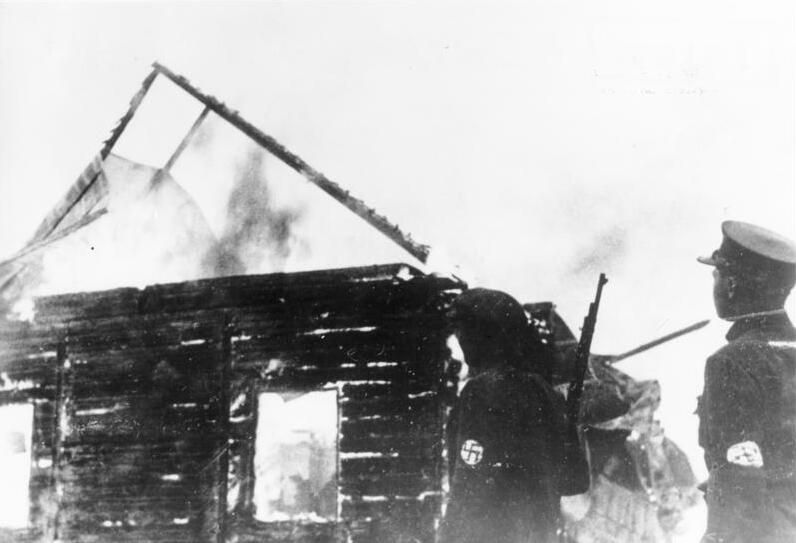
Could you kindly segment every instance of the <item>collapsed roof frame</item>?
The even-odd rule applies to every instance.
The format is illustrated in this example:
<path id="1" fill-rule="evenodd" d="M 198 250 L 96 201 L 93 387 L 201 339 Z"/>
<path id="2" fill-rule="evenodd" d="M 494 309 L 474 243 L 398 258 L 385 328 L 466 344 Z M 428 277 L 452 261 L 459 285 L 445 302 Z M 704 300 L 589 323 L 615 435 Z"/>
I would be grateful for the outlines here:
<path id="1" fill-rule="evenodd" d="M 396 225 L 314 168 L 271 136 L 256 127 L 216 98 L 201 91 L 184 77 L 177 74 L 158 62 L 153 62 L 151 70 L 131 100 L 127 111 L 119 120 L 95 158 L 43 220 L 32 237 L 22 249 L 7 259 L 0 261 L 0 267 L 13 264 L 93 222 L 106 213 L 105 209 L 94 210 L 90 202 L 84 216 L 70 225 L 59 228 L 66 217 L 87 195 L 102 172 L 102 165 L 136 113 L 158 75 L 162 75 L 205 106 L 167 162 L 155 175 L 154 182 L 170 170 L 210 112 L 216 114 L 351 211 L 422 263 L 427 263 L 430 247 L 413 240 L 411 236 Z M 22 269 L 17 269 L 4 278 L 0 278 L 0 292 L 10 285 Z"/>
<path id="2" fill-rule="evenodd" d="M 176 74 L 156 61 L 152 66 L 156 72 L 163 75 L 243 133 L 347 208 L 424 264 L 426 264 L 430 250 L 428 246 L 415 242 L 410 235 L 371 208 L 320 172 L 312 167 L 300 157 L 286 148 L 274 138 L 257 128 L 214 97 L 204 93 L 194 86 L 184 77 Z"/>

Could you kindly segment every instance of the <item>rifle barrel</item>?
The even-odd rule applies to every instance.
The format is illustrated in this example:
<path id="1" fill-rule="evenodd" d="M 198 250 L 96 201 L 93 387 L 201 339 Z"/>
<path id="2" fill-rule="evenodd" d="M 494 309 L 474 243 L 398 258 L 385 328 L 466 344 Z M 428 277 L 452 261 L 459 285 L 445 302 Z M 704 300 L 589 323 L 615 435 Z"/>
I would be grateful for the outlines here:
<path id="1" fill-rule="evenodd" d="M 574 377 L 568 388 L 567 403 L 568 419 L 574 425 L 578 419 L 581 397 L 583 392 L 585 376 L 588 371 L 590 351 L 602 294 L 603 287 L 608 281 L 604 273 L 600 273 L 594 301 L 590 303 L 588 312 L 585 318 L 577 348 L 575 358 Z"/>
<path id="2" fill-rule="evenodd" d="M 619 355 L 615 355 L 610 358 L 610 363 L 614 364 L 620 361 L 653 348 L 661 344 L 672 340 L 683 335 L 687 334 L 702 328 L 708 324 L 711 320 L 703 320 L 681 329 L 646 343 Z"/>

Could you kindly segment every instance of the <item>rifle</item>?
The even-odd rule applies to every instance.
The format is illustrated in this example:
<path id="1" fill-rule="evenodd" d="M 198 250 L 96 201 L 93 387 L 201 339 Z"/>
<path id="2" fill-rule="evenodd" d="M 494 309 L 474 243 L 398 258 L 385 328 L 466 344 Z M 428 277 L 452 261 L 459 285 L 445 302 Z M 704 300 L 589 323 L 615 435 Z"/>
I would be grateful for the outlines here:
<path id="1" fill-rule="evenodd" d="M 588 314 L 584 319 L 581 335 L 576 352 L 573 379 L 568 388 L 567 401 L 567 413 L 570 424 L 575 425 L 579 418 L 580 402 L 584 387 L 585 376 L 588 370 L 591 345 L 596 323 L 603 287 L 608 282 L 605 274 L 601 273 L 599 277 L 595 299 L 589 306 Z"/>
<path id="2" fill-rule="evenodd" d="M 700 329 L 709 324 L 710 320 L 703 320 L 676 331 L 641 345 L 631 350 L 621 354 L 615 355 L 607 355 L 604 361 L 608 364 L 613 364 L 646 351 L 666 342 L 667 342 L 694 331 Z"/>
<path id="3" fill-rule="evenodd" d="M 585 375 L 588 369 L 591 344 L 596 322 L 603 287 L 607 280 L 604 274 L 600 274 L 595 300 L 590 305 L 588 313 L 584 320 L 581 336 L 576 352 L 574 377 L 569 387 L 566 406 L 567 414 L 567 422 L 563 433 L 564 443 L 563 457 L 561 462 L 558 485 L 560 494 L 566 496 L 584 493 L 590 489 L 590 471 L 588 461 L 583 451 L 577 425 L 579 417 L 580 401 L 583 392 Z"/>

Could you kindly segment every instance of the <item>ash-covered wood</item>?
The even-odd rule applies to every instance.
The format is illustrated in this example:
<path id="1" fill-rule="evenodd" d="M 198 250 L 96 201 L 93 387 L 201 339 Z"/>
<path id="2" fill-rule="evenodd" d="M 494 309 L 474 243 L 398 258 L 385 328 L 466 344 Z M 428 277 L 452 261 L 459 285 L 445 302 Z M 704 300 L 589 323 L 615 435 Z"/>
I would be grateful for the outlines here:
<path id="1" fill-rule="evenodd" d="M 443 367 L 447 353 L 443 320 L 445 306 L 464 286 L 454 281 L 426 276 L 403 265 L 325 271 L 225 278 L 135 289 L 56 296 L 37 300 L 35 323 L 0 322 L 0 403 L 34 403 L 29 529 L 0 532 L 0 536 L 33 541 L 341 541 L 433 540 L 434 523 L 440 514 L 445 397 Z M 338 522 L 260 522 L 254 518 L 255 450 L 259 393 L 286 390 L 309 391 L 332 387 L 338 391 L 339 431 Z"/>

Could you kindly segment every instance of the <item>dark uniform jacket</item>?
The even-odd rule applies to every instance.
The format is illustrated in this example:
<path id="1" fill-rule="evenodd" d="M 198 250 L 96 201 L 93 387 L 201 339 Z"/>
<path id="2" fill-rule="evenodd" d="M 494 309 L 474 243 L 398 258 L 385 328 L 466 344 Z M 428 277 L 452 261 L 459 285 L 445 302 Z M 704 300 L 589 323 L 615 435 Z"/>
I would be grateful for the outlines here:
<path id="1" fill-rule="evenodd" d="M 554 541 L 560 507 L 559 485 L 566 427 L 563 404 L 550 386 L 540 376 L 502 367 L 479 374 L 465 385 L 459 403 L 450 420 L 449 447 L 452 470 L 450 501 L 440 531 L 442 543 L 521 543 Z"/>
<path id="2" fill-rule="evenodd" d="M 735 322 L 727 334 L 728 344 L 708 359 L 705 368 L 705 384 L 699 407 L 700 423 L 699 435 L 709 473 L 707 496 L 708 508 L 708 526 L 704 541 L 772 543 L 796 542 L 796 331 L 785 313 L 749 318 Z M 739 462 L 735 453 L 740 449 L 754 452 L 749 458 L 757 458 L 759 462 Z M 762 458 L 755 454 L 758 449 Z"/>

